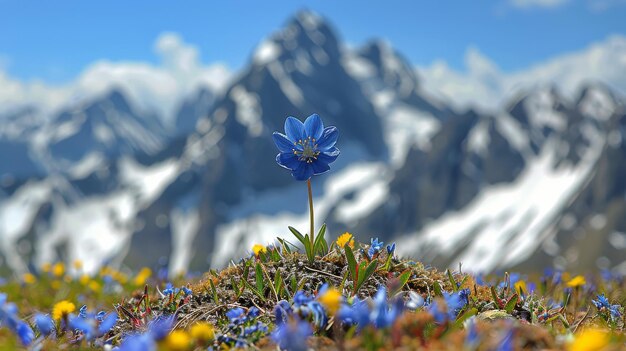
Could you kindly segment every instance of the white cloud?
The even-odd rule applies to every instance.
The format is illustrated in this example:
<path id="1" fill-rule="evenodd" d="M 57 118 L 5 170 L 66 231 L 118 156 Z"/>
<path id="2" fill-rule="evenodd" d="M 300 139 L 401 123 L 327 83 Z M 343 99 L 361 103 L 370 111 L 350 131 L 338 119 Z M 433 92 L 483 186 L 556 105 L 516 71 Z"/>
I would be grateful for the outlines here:
<path id="1" fill-rule="evenodd" d="M 23 82 L 8 76 L 5 70 L 0 65 L 0 109 L 4 110 L 30 104 L 36 105 L 47 112 L 52 112 L 70 102 L 83 100 L 106 92 L 115 86 L 121 88 L 131 97 L 133 102 L 140 108 L 159 112 L 165 119 L 171 119 L 173 112 L 181 98 L 200 86 L 204 86 L 217 90 L 224 87 L 231 75 L 229 69 L 223 64 L 204 65 L 200 62 L 197 48 L 183 41 L 181 37 L 174 33 L 165 33 L 158 37 L 155 44 L 155 50 L 161 59 L 161 64 L 155 65 L 144 62 L 134 62 L 126 61 L 114 62 L 106 60 L 97 61 L 86 68 L 74 81 L 64 85 L 50 85 L 39 81 Z"/>
<path id="2" fill-rule="evenodd" d="M 535 7 L 548 8 L 554 8 L 565 4 L 571 0 L 509 0 L 509 3 L 513 6 L 519 8 L 531 8 Z"/>
<path id="3" fill-rule="evenodd" d="M 472 106 L 490 110 L 496 109 L 518 92 L 537 86 L 554 85 L 568 98 L 574 98 L 582 84 L 597 81 L 605 83 L 622 95 L 626 95 L 626 37 L 615 35 L 579 51 L 558 56 L 522 70 L 511 72 L 504 72 L 491 60 L 475 48 L 468 48 L 465 58 L 465 70 L 460 71 L 453 69 L 444 61 L 436 61 L 429 66 L 418 67 L 418 72 L 422 78 L 422 87 L 431 93 L 441 95 L 461 108 Z"/>

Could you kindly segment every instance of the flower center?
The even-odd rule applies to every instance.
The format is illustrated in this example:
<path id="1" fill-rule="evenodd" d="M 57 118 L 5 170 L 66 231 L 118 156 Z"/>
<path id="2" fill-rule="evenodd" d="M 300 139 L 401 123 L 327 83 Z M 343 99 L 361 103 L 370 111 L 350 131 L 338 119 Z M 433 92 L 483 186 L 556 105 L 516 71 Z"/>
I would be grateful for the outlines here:
<path id="1" fill-rule="evenodd" d="M 315 138 L 309 137 L 303 140 L 298 140 L 294 145 L 300 145 L 303 150 L 301 151 L 297 149 L 293 149 L 294 154 L 299 157 L 299 161 L 304 161 L 308 163 L 315 161 L 320 153 L 317 149 L 317 144 Z"/>

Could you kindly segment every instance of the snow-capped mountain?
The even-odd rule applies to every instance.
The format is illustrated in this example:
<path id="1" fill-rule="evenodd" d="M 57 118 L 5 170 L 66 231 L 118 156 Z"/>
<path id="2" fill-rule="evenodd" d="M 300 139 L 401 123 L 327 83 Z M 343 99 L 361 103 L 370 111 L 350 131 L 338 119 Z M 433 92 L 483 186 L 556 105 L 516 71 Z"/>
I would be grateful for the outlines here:
<path id="1" fill-rule="evenodd" d="M 277 151 L 271 139 L 272 131 L 282 131 L 286 115 L 302 118 L 318 112 L 326 124 L 338 126 L 341 134 L 338 145 L 342 153 L 329 174 L 313 178 L 317 223 L 327 222 L 331 239 L 347 229 L 364 241 L 373 236 L 400 243 L 398 251 L 444 267 L 462 262 L 467 270 L 487 271 L 498 268 L 536 269 L 551 265 L 572 268 L 626 268 L 620 253 L 626 248 L 626 198 L 625 167 L 621 164 L 626 154 L 626 114 L 622 100 L 602 84 L 588 84 L 574 102 L 566 99 L 550 86 L 522 92 L 502 111 L 491 114 L 453 109 L 451 103 L 426 94 L 419 77 L 408 61 L 387 42 L 374 40 L 359 48 L 346 48 L 332 27 L 319 15 L 303 10 L 254 48 L 248 66 L 222 91 L 201 88 L 180 102 L 173 129 L 164 127 L 157 116 L 135 109 L 132 100 L 120 89 L 44 119 L 33 108 L 0 117 L 5 122 L 0 128 L 0 157 L 11 161 L 0 166 L 0 249 L 9 266 L 20 272 L 46 261 L 81 259 L 91 271 L 106 262 L 134 266 L 167 262 L 173 271 L 223 265 L 230 259 L 244 254 L 255 243 L 269 243 L 277 236 L 288 236 L 287 225 L 307 229 L 306 188 L 274 163 Z"/>

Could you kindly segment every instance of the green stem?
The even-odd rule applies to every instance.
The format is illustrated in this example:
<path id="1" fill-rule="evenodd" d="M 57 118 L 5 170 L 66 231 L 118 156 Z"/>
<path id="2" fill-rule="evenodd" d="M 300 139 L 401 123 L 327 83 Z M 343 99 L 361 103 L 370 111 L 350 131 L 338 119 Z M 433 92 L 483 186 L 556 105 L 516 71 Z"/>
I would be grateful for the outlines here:
<path id="1" fill-rule="evenodd" d="M 310 235 L 311 249 L 313 253 L 313 256 L 315 256 L 314 239 L 314 214 L 313 205 L 312 190 L 311 185 L 311 181 L 310 177 L 307 181 L 308 193 L 309 200 L 310 218 Z"/>

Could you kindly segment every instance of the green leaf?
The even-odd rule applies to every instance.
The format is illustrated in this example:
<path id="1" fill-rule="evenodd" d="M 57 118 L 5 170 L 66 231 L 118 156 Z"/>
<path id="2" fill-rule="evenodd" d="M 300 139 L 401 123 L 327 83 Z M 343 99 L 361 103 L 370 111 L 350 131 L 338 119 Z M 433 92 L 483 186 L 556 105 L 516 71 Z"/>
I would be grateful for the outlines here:
<path id="1" fill-rule="evenodd" d="M 212 279 L 209 279 L 209 283 L 211 288 L 212 293 L 214 302 L 217 303 L 218 303 L 219 300 L 218 299 L 217 291 L 213 282 Z"/>
<path id="2" fill-rule="evenodd" d="M 360 288 L 374 272 L 375 272 L 378 265 L 378 260 L 373 260 L 375 261 L 370 262 L 368 266 L 367 267 L 362 269 L 361 267 L 365 267 L 365 260 L 361 263 L 359 270 L 358 284 L 356 290 L 357 292 Z"/>
<path id="3" fill-rule="evenodd" d="M 347 243 L 344 247 L 346 258 L 347 261 L 350 274 L 350 277 L 354 282 L 357 278 L 357 263 L 351 248 L 350 248 Z"/>
<path id="4" fill-rule="evenodd" d="M 290 281 L 290 285 L 292 293 L 297 291 L 297 281 L 295 277 L 295 275 L 292 275 Z"/>
<path id="5" fill-rule="evenodd" d="M 463 327 L 463 323 L 469 318 L 477 314 L 478 310 L 474 307 L 472 307 L 472 308 L 466 311 L 456 319 L 455 324 L 456 328 L 461 328 Z"/>
<path id="6" fill-rule="evenodd" d="M 518 294 L 514 294 L 514 295 L 510 297 L 505 306 L 505 311 L 510 314 L 512 313 L 517 303 L 518 299 Z"/>
<path id="7" fill-rule="evenodd" d="M 491 286 L 490 289 L 492 297 L 498 308 L 502 309 L 504 307 L 500 299 L 497 295 L 497 294 L 496 290 L 494 286 Z"/>
<path id="8" fill-rule="evenodd" d="M 448 269 L 447 268 L 446 273 L 447 275 L 451 285 L 454 292 L 458 292 L 459 288 L 457 285 L 456 281 L 453 276 L 450 270 Z"/>
<path id="9" fill-rule="evenodd" d="M 257 263 L 255 268 L 256 284 L 257 291 L 262 294 L 264 293 L 264 282 L 263 271 L 260 263 Z"/>
<path id="10" fill-rule="evenodd" d="M 315 239 L 314 248 L 315 248 L 314 252 L 319 252 L 323 255 L 327 254 L 323 251 L 323 246 L 322 242 L 326 242 L 324 237 L 326 230 L 326 224 L 324 223 L 320 229 Z"/>
<path id="11" fill-rule="evenodd" d="M 438 281 L 436 281 L 433 283 L 433 287 L 435 296 L 442 297 L 443 295 L 443 291 L 441 287 L 441 286 Z"/>
<path id="12" fill-rule="evenodd" d="M 295 237 L 304 245 L 309 241 L 304 239 L 306 238 L 299 232 L 299 231 L 294 228 L 290 226 L 288 228 Z"/>
<path id="13" fill-rule="evenodd" d="M 311 262 L 314 260 L 315 253 L 314 252 L 310 242 L 309 236 L 307 233 L 305 236 L 305 241 L 304 246 L 308 260 Z"/>
<path id="14" fill-rule="evenodd" d="M 276 270 L 276 272 L 274 278 L 274 287 L 276 292 L 278 296 L 282 297 L 283 283 L 282 277 L 280 274 L 279 270 Z"/>
<path id="15" fill-rule="evenodd" d="M 399 283 L 398 287 L 393 291 L 391 292 L 391 296 L 395 295 L 396 294 L 401 291 L 406 284 L 410 278 L 411 274 L 411 270 L 406 270 L 398 277 Z"/>

